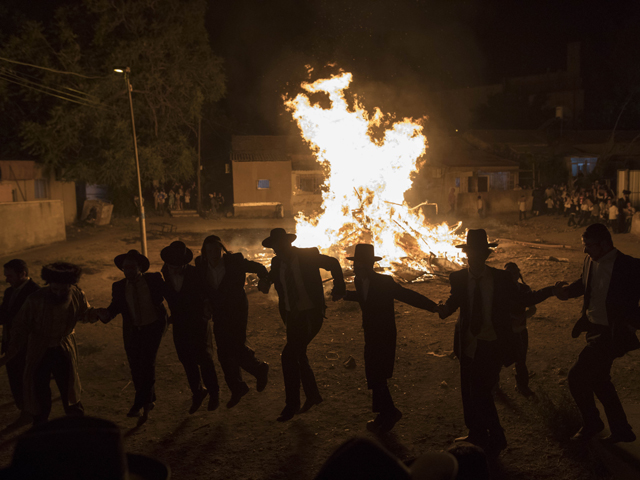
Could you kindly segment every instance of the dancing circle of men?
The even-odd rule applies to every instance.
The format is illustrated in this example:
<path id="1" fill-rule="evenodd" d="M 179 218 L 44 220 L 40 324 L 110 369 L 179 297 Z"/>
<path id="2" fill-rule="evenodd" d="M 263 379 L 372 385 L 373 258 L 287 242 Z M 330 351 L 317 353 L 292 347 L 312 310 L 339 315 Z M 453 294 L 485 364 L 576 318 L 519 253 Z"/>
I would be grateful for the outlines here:
<path id="1" fill-rule="evenodd" d="M 208 411 L 219 407 L 219 386 L 213 359 L 213 337 L 231 397 L 226 406 L 231 409 L 250 390 L 241 373 L 242 369 L 255 377 L 258 392 L 267 387 L 269 364 L 259 360 L 246 343 L 248 302 L 244 287 L 247 273 L 258 274 L 258 289 L 267 295 L 273 283 L 279 297 L 279 311 L 286 328 L 286 341 L 281 357 L 285 389 L 285 406 L 277 420 L 283 423 L 323 402 L 307 353 L 307 347 L 320 330 L 327 310 L 320 268 L 330 272 L 333 278 L 332 300 L 357 301 L 361 308 L 365 343 L 364 352 L 366 378 L 376 417 L 367 423 L 367 430 L 379 434 L 388 433 L 402 417 L 393 400 L 386 381 L 392 377 L 396 352 L 395 300 L 438 314 L 442 320 L 459 310 L 454 336 L 454 352 L 459 360 L 463 413 L 468 435 L 455 440 L 470 442 L 496 454 L 508 445 L 491 392 L 497 387 L 501 368 L 515 363 L 517 390 L 525 396 L 532 396 L 526 364 L 528 341 L 526 322 L 535 305 L 555 295 L 560 300 L 584 296 L 581 315 L 571 334 L 575 338 L 585 331 L 587 343 L 567 376 L 570 391 L 582 415 L 583 425 L 571 440 L 586 441 L 605 429 L 593 396 L 603 403 L 611 434 L 602 440 L 611 443 L 636 440 L 610 376 L 613 360 L 640 346 L 634 330 L 640 327 L 640 261 L 617 250 L 605 225 L 593 224 L 582 233 L 585 260 L 582 276 L 570 285 L 563 281 L 534 292 L 526 285 L 517 264 L 510 262 L 502 270 L 485 265 L 496 244 L 488 242 L 485 230 L 469 230 L 465 244 L 458 245 L 467 256 L 468 267 L 450 274 L 451 296 L 441 304 L 396 283 L 392 277 L 374 272 L 374 264 L 380 260 L 371 244 L 358 244 L 352 257 L 355 291 L 347 291 L 339 261 L 314 249 L 291 246 L 297 236 L 277 227 L 261 244 L 275 252 L 270 269 L 227 250 L 218 235 L 205 238 L 201 252 L 192 266 L 193 254 L 182 241 L 175 241 L 161 251 L 162 273 L 148 272 L 150 261 L 135 249 L 115 257 L 114 262 L 126 277 L 112 284 L 112 303 L 106 308 L 92 308 L 77 285 L 82 271 L 77 265 L 61 262 L 43 266 L 41 276 L 46 285 L 42 289 L 30 278 L 26 262 L 16 259 L 3 265 L 8 287 L 0 309 L 0 320 L 3 327 L 1 365 L 6 365 L 12 394 L 22 415 L 12 426 L 46 423 L 51 409 L 50 377 L 55 378 L 66 415 L 83 415 L 77 366 L 78 358 L 74 329 L 77 322 L 108 322 L 121 313 L 123 320 L 123 339 L 136 396 L 127 416 L 146 421 L 155 404 L 155 363 L 158 349 L 169 322 L 173 323 L 173 340 L 193 395 L 189 413 L 197 412 L 208 395 Z M 169 318 L 162 300 L 170 306 Z M 306 396 L 302 405 L 300 386 Z"/>

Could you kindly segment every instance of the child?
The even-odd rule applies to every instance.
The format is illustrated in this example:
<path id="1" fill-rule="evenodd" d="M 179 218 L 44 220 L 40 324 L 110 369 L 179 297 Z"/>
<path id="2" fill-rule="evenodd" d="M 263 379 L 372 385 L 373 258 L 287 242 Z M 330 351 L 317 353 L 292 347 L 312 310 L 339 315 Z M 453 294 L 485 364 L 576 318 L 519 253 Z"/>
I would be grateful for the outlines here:
<path id="1" fill-rule="evenodd" d="M 477 199 L 477 206 L 478 214 L 479 218 L 484 218 L 484 206 L 482 197 L 479 195 Z"/>
<path id="2" fill-rule="evenodd" d="M 359 302 L 362 312 L 365 347 L 364 351 L 365 371 L 368 387 L 372 390 L 373 412 L 378 413 L 375 419 L 368 422 L 367 429 L 372 432 L 380 434 L 389 432 L 402 417 L 402 413 L 395 406 L 386 381 L 392 377 L 396 353 L 396 329 L 394 309 L 394 299 L 434 313 L 437 308 L 436 304 L 425 296 L 403 287 L 395 282 L 392 277 L 374 272 L 374 264 L 382 258 L 374 255 L 374 246 L 369 244 L 358 244 L 355 248 L 355 256 L 346 258 L 354 263 L 355 283 L 356 291 L 346 291 L 345 300 Z"/>
<path id="3" fill-rule="evenodd" d="M 521 195 L 519 201 L 519 221 L 526 220 L 526 200 L 524 195 Z"/>

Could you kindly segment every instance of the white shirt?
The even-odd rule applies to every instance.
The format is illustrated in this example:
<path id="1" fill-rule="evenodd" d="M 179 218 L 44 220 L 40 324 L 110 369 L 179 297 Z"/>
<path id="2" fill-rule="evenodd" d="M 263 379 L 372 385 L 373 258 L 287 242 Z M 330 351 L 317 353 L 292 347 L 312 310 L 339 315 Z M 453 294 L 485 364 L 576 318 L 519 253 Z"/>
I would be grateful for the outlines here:
<path id="1" fill-rule="evenodd" d="M 606 300 L 609 288 L 613 267 L 619 251 L 615 248 L 606 254 L 597 261 L 592 261 L 590 274 L 591 278 L 591 295 L 587 311 L 587 316 L 590 322 L 595 324 L 609 326 L 606 308 Z"/>
<path id="2" fill-rule="evenodd" d="M 615 205 L 611 205 L 613 206 L 609 207 L 609 220 L 616 220 L 619 212 L 617 206 Z"/>
<path id="3" fill-rule="evenodd" d="M 291 269 L 296 286 L 298 300 L 296 306 L 298 311 L 303 311 L 312 309 L 314 306 L 308 295 L 302 279 L 299 262 L 297 255 L 294 255 L 289 261 L 289 263 L 281 262 L 280 279 L 283 286 L 284 294 L 285 309 L 288 311 L 292 310 L 289 300 L 289 294 L 287 286 L 286 277 L 288 274 L 288 269 Z"/>
<path id="4" fill-rule="evenodd" d="M 474 336 L 471 332 L 470 328 L 464 333 L 465 337 L 463 340 L 463 350 L 465 354 L 471 358 L 474 358 L 478 340 L 489 341 L 497 340 L 497 336 L 493 327 L 492 320 L 492 305 L 494 289 L 493 277 L 489 268 L 485 266 L 485 269 L 479 277 L 475 277 L 469 271 L 468 282 L 468 293 L 469 311 L 472 315 L 473 307 L 473 302 L 476 285 L 476 280 L 480 277 L 480 286 L 482 295 L 483 311 L 483 323 L 480 332 Z"/>
<path id="5" fill-rule="evenodd" d="M 177 274 L 173 273 L 169 270 L 168 276 L 171 283 L 173 287 L 176 292 L 180 292 L 184 281 L 184 273 L 179 273 Z"/>
<path id="6" fill-rule="evenodd" d="M 225 273 L 226 273 L 223 259 L 220 259 L 217 266 L 213 267 L 210 263 L 207 270 L 207 279 L 209 283 L 213 288 L 217 290 L 224 277 Z"/>

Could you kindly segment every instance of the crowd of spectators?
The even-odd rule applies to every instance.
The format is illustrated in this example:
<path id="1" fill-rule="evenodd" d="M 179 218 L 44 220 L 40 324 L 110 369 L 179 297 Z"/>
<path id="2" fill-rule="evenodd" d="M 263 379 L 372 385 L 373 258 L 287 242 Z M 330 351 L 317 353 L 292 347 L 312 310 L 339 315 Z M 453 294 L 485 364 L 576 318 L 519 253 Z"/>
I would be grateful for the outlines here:
<path id="1" fill-rule="evenodd" d="M 624 189 L 622 197 L 617 198 L 614 192 L 606 184 L 596 181 L 588 187 L 578 187 L 563 185 L 555 185 L 544 187 L 539 187 L 533 190 L 533 200 L 532 213 L 536 216 L 541 214 L 560 215 L 568 218 L 568 226 L 583 227 L 595 223 L 601 223 L 607 225 L 615 233 L 626 233 L 630 231 L 632 217 L 636 210 L 631 204 L 629 191 Z"/>

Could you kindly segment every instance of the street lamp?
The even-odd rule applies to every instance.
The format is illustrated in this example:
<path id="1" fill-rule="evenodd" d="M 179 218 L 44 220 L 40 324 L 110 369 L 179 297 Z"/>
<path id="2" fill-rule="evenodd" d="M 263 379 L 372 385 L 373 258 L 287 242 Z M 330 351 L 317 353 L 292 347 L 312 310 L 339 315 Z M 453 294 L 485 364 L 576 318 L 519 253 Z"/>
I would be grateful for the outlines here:
<path id="1" fill-rule="evenodd" d="M 130 74 L 130 67 L 123 69 L 117 68 L 113 70 L 118 73 L 124 73 L 124 77 L 127 87 L 129 99 L 132 123 L 133 139 L 136 165 L 139 197 L 139 217 L 142 255 L 147 256 L 147 245 L 146 232 L 145 217 L 141 184 L 141 180 L 136 136 L 134 115 L 131 92 L 132 88 L 129 78 Z"/>

